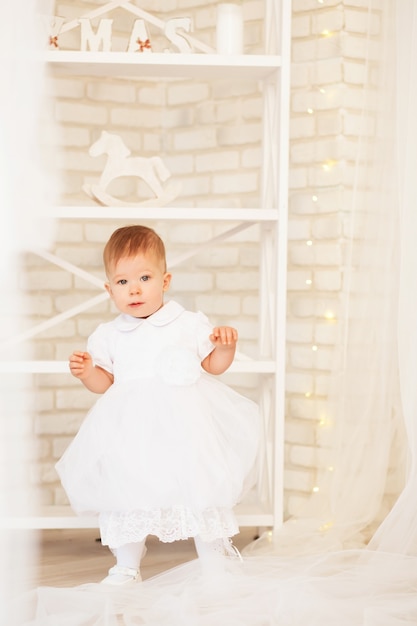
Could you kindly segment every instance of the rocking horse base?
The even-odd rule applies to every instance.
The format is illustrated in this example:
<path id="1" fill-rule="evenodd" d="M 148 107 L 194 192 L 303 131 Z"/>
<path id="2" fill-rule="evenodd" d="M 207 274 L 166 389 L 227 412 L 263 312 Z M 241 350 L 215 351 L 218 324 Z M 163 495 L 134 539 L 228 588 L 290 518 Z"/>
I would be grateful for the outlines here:
<path id="1" fill-rule="evenodd" d="M 171 183 L 166 186 L 162 195 L 158 197 L 150 198 L 142 201 L 132 202 L 125 202 L 109 194 L 102 188 L 98 185 L 91 185 L 85 184 L 82 188 L 85 193 L 96 202 L 102 206 L 125 207 L 158 207 L 165 206 L 180 195 L 180 183 Z"/>

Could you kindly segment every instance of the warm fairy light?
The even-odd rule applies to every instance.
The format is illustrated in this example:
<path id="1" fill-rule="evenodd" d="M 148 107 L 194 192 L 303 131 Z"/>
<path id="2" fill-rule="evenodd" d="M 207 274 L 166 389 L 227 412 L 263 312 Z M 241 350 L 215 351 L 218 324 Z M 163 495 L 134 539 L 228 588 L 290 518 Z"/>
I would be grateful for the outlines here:
<path id="1" fill-rule="evenodd" d="M 317 351 L 318 350 L 318 346 L 317 345 L 313 345 L 312 348 L 313 351 Z"/>
<path id="2" fill-rule="evenodd" d="M 312 280 L 310 279 L 306 279 L 306 281 L 305 281 L 307 285 L 312 285 Z"/>
<path id="3" fill-rule="evenodd" d="M 311 396 L 311 392 L 305 392 L 304 396 L 307 398 L 310 398 Z"/>
<path id="4" fill-rule="evenodd" d="M 320 418 L 318 424 L 320 428 L 331 428 L 333 424 L 332 425 L 332 420 L 324 415 L 321 417 Z"/>
<path id="5" fill-rule="evenodd" d="M 307 246 L 312 246 L 313 244 L 312 240 L 307 240 L 306 243 Z"/>
<path id="6" fill-rule="evenodd" d="M 323 94 L 327 93 L 325 92 L 327 91 L 323 88 L 319 88 L 319 92 Z"/>
<path id="7" fill-rule="evenodd" d="M 331 521 L 329 522 L 328 522 L 319 527 L 319 530 L 324 532 L 325 531 L 329 530 L 333 526 L 333 522 Z"/>
<path id="8" fill-rule="evenodd" d="M 319 492 L 319 488 L 318 486 L 314 486 L 312 490 L 313 493 L 317 493 Z"/>
<path id="9" fill-rule="evenodd" d="M 324 37 L 330 37 L 332 36 L 332 32 L 326 29 L 322 31 L 321 34 Z"/>
<path id="10" fill-rule="evenodd" d="M 314 113 L 314 109 L 310 107 L 307 109 L 307 111 L 309 114 L 313 114 Z"/>
<path id="11" fill-rule="evenodd" d="M 329 472 L 333 472 L 334 471 L 334 467 L 332 466 L 328 466 L 327 469 Z"/>
<path id="12" fill-rule="evenodd" d="M 333 311 L 329 310 L 327 310 L 324 315 L 324 318 L 327 320 L 333 320 L 335 319 L 335 315 Z"/>
<path id="13" fill-rule="evenodd" d="M 318 196 L 317 195 L 313 195 L 312 197 L 312 201 L 315 202 L 319 201 L 318 200 Z"/>
<path id="14" fill-rule="evenodd" d="M 329 171 L 336 165 L 337 161 L 330 159 L 329 159 L 322 164 L 322 169 L 326 171 Z"/>

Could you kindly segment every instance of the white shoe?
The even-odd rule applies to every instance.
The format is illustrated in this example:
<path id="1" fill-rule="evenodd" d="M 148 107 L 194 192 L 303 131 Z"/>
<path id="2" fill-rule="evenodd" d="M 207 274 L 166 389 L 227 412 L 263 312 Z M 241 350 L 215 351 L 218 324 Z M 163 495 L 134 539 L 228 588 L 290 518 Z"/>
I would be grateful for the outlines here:
<path id="1" fill-rule="evenodd" d="M 231 539 L 227 538 L 228 539 L 224 539 L 224 541 L 225 553 L 227 557 L 238 560 L 242 563 L 244 561 L 240 552 L 233 543 Z"/>
<path id="2" fill-rule="evenodd" d="M 115 565 L 108 571 L 108 576 L 101 581 L 101 584 L 116 585 L 123 585 L 135 583 L 142 581 L 139 570 L 132 568 Z"/>

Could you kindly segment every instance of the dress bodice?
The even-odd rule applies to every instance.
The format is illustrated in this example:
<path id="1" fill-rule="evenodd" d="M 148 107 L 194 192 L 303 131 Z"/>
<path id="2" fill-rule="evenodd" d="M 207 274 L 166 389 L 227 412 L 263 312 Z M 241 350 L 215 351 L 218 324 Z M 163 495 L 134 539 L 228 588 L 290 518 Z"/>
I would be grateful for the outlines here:
<path id="1" fill-rule="evenodd" d="M 212 328 L 206 316 L 199 312 L 195 313 L 186 310 L 176 302 L 170 301 L 148 318 L 136 318 L 122 313 L 112 321 L 100 325 L 89 338 L 87 349 L 92 356 L 94 363 L 113 374 L 115 384 L 139 378 L 159 377 L 166 382 L 173 384 L 190 384 L 201 375 L 201 361 L 214 349 L 209 339 Z"/>

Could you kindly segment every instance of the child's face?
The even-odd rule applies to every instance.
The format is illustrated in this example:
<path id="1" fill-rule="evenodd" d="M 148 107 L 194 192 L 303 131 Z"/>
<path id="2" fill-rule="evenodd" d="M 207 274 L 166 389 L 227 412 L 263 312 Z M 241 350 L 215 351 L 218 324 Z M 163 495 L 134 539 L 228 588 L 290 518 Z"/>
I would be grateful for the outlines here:
<path id="1" fill-rule="evenodd" d="M 152 253 L 146 253 L 131 257 L 123 257 L 110 267 L 108 273 L 108 280 L 105 287 L 119 311 L 140 318 L 148 317 L 163 306 L 163 293 L 168 290 L 171 278 L 170 274 L 164 271 L 163 262 Z"/>

